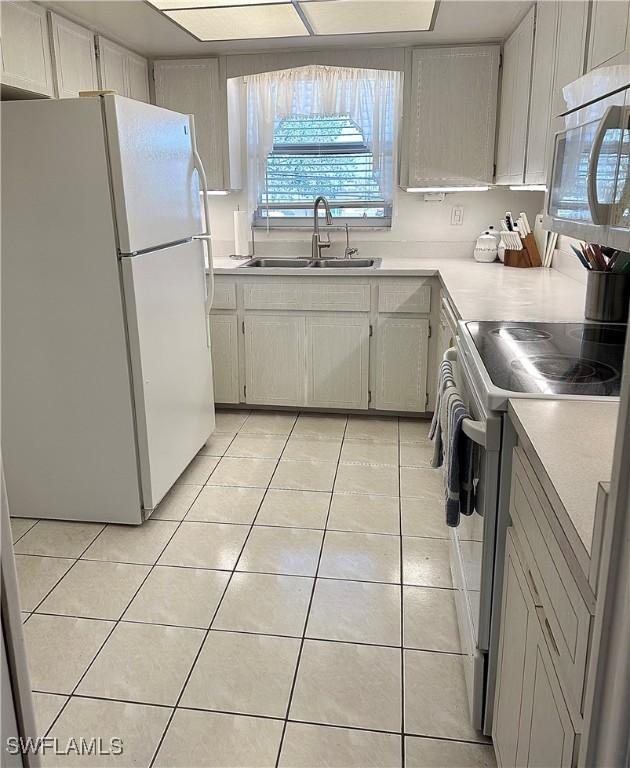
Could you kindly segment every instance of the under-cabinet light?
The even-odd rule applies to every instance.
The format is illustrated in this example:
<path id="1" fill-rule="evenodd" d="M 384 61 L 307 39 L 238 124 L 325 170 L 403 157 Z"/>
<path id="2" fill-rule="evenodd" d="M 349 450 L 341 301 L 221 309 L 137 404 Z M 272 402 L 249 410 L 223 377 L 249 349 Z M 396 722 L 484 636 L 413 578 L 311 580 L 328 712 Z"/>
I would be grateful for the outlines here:
<path id="1" fill-rule="evenodd" d="M 205 190 L 205 191 L 207 195 L 218 196 L 224 196 L 230 194 L 230 190 Z"/>
<path id="2" fill-rule="evenodd" d="M 543 184 L 525 184 L 523 185 L 509 185 L 509 190 L 514 191 L 546 191 L 547 187 Z"/>
<path id="3" fill-rule="evenodd" d="M 412 193 L 424 193 L 441 192 L 445 193 L 450 192 L 480 192 L 489 190 L 489 186 L 461 186 L 457 187 L 453 186 L 454 187 L 420 187 L 406 188 L 406 191 Z"/>

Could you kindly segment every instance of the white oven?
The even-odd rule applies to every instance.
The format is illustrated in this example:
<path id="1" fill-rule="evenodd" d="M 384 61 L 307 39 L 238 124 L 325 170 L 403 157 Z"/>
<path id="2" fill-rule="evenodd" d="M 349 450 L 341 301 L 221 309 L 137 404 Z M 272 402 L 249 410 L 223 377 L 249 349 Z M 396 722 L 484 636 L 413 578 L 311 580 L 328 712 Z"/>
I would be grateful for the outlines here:
<path id="1" fill-rule="evenodd" d="M 552 168 L 550 172 L 543 224 L 545 228 L 589 242 L 606 245 L 626 251 L 630 250 L 630 67 L 610 67 L 611 72 L 607 78 L 605 70 L 587 75 L 565 88 L 565 96 L 572 108 L 564 115 L 565 129 L 555 136 Z"/>
<path id="2" fill-rule="evenodd" d="M 448 351 L 447 356 L 455 365 L 455 378 L 463 400 L 466 404 L 472 417 L 463 424 L 463 430 L 474 443 L 474 459 L 476 492 L 474 513 L 470 516 L 462 516 L 458 527 L 449 529 L 451 538 L 450 557 L 462 651 L 465 661 L 465 673 L 472 724 L 476 729 L 483 730 L 486 710 L 486 691 L 494 577 L 495 540 L 499 482 L 502 415 L 486 409 L 474 385 L 466 360 L 466 354 L 458 337 L 455 347 Z"/>

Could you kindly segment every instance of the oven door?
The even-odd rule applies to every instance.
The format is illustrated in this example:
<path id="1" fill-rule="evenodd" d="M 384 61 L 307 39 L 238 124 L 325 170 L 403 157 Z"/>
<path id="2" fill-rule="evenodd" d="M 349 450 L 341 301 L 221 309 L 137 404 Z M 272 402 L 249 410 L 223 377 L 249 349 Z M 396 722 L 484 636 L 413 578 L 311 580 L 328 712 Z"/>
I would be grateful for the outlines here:
<path id="1" fill-rule="evenodd" d="M 627 246 L 627 238 L 622 242 L 628 212 L 628 162 L 630 153 L 629 108 L 626 104 L 627 91 L 620 92 L 566 116 L 566 129 L 556 135 L 549 190 L 547 198 L 545 226 L 556 232 L 603 245 L 618 243 L 617 247 Z"/>
<path id="2" fill-rule="evenodd" d="M 451 349 L 448 356 L 456 362 L 456 379 L 461 395 L 471 414 L 471 421 L 464 423 L 464 431 L 474 443 L 474 458 L 476 494 L 474 513 L 468 517 L 462 515 L 459 527 L 450 529 L 451 541 L 450 556 L 462 650 L 465 661 L 465 673 L 472 724 L 481 731 L 483 723 L 492 598 L 494 578 L 494 565 L 502 419 L 500 415 L 485 410 L 468 371 L 463 356 L 455 349 Z"/>

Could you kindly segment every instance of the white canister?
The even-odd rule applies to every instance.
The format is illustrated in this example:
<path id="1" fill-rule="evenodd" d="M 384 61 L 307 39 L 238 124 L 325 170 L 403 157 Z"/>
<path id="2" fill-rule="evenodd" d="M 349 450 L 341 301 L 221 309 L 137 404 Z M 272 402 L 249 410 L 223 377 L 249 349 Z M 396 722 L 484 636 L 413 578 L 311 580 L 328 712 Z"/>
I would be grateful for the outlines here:
<path id="1" fill-rule="evenodd" d="M 486 231 L 486 232 L 479 236 L 477 239 L 473 255 L 476 261 L 481 262 L 492 262 L 496 260 L 497 256 L 497 242 L 495 236 Z"/>

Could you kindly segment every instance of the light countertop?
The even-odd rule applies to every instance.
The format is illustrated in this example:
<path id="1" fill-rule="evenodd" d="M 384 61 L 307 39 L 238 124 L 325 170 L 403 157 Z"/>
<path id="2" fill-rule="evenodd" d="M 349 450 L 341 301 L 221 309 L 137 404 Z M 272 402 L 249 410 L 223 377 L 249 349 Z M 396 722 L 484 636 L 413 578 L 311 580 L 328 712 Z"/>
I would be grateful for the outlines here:
<path id="1" fill-rule="evenodd" d="M 537 470 L 542 470 L 549 480 L 549 487 L 555 494 L 565 518 L 560 521 L 579 560 L 581 551 L 590 559 L 593 550 L 596 525 L 595 514 L 598 483 L 611 479 L 614 444 L 619 406 L 618 402 L 563 400 L 514 399 L 509 401 L 509 414 L 520 438 L 524 441 L 526 453 L 529 444 L 539 460 Z"/>
<path id="2" fill-rule="evenodd" d="M 355 277 L 438 276 L 462 320 L 492 320 L 581 322 L 584 316 L 585 285 L 552 269 L 536 268 L 524 269 L 508 268 L 499 263 L 488 264 L 478 263 L 472 259 L 395 257 L 384 254 L 379 269 L 326 270 L 284 269 L 265 270 L 239 267 L 239 262 L 227 257 L 219 257 L 214 260 L 215 275 L 237 275 L 325 277 L 344 278 Z"/>

